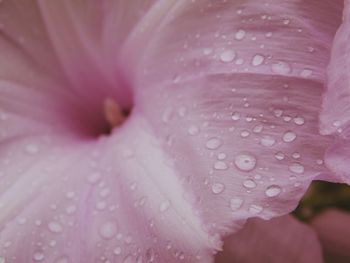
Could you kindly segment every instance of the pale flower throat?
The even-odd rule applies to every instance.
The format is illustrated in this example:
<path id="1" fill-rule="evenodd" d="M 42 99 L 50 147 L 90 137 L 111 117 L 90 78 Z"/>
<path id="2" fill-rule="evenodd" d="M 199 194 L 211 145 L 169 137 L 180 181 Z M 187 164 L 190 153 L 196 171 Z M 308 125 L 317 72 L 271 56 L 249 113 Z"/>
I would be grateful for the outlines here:
<path id="1" fill-rule="evenodd" d="M 106 98 L 104 101 L 103 107 L 104 117 L 108 124 L 110 129 L 111 130 L 116 127 L 121 125 L 125 120 L 127 116 L 125 115 L 127 115 L 121 108 L 114 99 L 110 98 Z"/>

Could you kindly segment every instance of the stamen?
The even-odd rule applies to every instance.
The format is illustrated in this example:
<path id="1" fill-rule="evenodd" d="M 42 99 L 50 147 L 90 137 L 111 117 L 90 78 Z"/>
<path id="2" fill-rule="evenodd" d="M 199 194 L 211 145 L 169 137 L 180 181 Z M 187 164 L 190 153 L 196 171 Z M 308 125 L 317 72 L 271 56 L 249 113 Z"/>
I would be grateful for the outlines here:
<path id="1" fill-rule="evenodd" d="M 114 100 L 110 98 L 106 98 L 103 105 L 104 109 L 104 116 L 109 125 L 111 129 L 122 124 L 126 118 L 122 110 L 115 100 Z"/>

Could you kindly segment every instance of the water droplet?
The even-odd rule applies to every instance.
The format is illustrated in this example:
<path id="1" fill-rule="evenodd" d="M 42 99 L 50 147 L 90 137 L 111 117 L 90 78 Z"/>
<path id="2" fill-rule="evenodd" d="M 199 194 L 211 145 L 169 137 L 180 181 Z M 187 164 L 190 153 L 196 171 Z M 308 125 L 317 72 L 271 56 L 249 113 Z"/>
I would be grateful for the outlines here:
<path id="1" fill-rule="evenodd" d="M 37 154 L 39 151 L 39 146 L 35 144 L 28 144 L 27 146 L 26 144 L 25 150 L 27 153 L 33 155 L 33 154 Z"/>
<path id="2" fill-rule="evenodd" d="M 36 251 L 33 256 L 33 259 L 36 261 L 42 261 L 45 257 L 44 253 L 41 251 Z"/>
<path id="3" fill-rule="evenodd" d="M 275 154 L 275 158 L 278 160 L 282 160 L 286 157 L 285 156 L 282 152 L 278 152 Z"/>
<path id="4" fill-rule="evenodd" d="M 241 137 L 244 138 L 248 137 L 250 134 L 250 132 L 246 130 L 245 130 L 241 132 Z"/>
<path id="5" fill-rule="evenodd" d="M 263 211 L 263 207 L 258 205 L 253 204 L 249 207 L 248 211 L 253 214 L 258 214 L 262 212 Z"/>
<path id="6" fill-rule="evenodd" d="M 261 55 L 258 54 L 254 56 L 252 60 L 252 64 L 253 66 L 257 66 L 261 65 L 264 61 L 265 58 Z"/>
<path id="7" fill-rule="evenodd" d="M 198 127 L 194 125 L 191 125 L 188 129 L 188 133 L 193 136 L 198 135 L 200 131 Z"/>
<path id="8" fill-rule="evenodd" d="M 246 34 L 247 33 L 243 30 L 241 29 L 237 31 L 235 35 L 235 39 L 237 40 L 241 40 L 244 39 L 244 38 Z"/>
<path id="9" fill-rule="evenodd" d="M 227 164 L 225 162 L 221 161 L 216 161 L 214 164 L 214 169 L 219 170 L 227 170 L 228 168 Z"/>
<path id="10" fill-rule="evenodd" d="M 236 56 L 235 51 L 231 50 L 227 50 L 223 51 L 220 55 L 220 58 L 222 62 L 232 62 L 234 60 L 235 56 Z"/>
<path id="11" fill-rule="evenodd" d="M 256 187 L 258 185 L 255 183 L 256 182 L 250 179 L 249 179 L 245 181 L 244 181 L 243 185 L 245 185 L 243 186 L 249 189 L 252 189 Z"/>
<path id="12" fill-rule="evenodd" d="M 211 138 L 207 141 L 206 146 L 208 149 L 213 150 L 218 149 L 222 144 L 221 140 L 215 137 Z"/>
<path id="13" fill-rule="evenodd" d="M 68 207 L 67 205 L 65 212 L 66 210 L 66 213 L 70 215 L 75 213 L 77 209 L 78 208 L 74 205 L 69 205 Z"/>
<path id="14" fill-rule="evenodd" d="M 269 147 L 273 146 L 276 142 L 276 140 L 271 136 L 266 135 L 268 136 L 263 136 L 260 141 L 261 145 L 268 147 Z"/>
<path id="15" fill-rule="evenodd" d="M 237 168 L 243 171 L 250 171 L 254 169 L 256 165 L 256 159 L 253 155 L 246 153 L 242 153 L 238 155 L 237 155 L 235 159 L 235 164 Z"/>
<path id="16" fill-rule="evenodd" d="M 213 51 L 213 49 L 211 48 L 204 48 L 203 50 L 203 54 L 206 55 L 210 55 Z"/>
<path id="17" fill-rule="evenodd" d="M 283 110 L 277 109 L 276 108 L 273 112 L 275 117 L 281 117 L 283 114 Z"/>
<path id="18" fill-rule="evenodd" d="M 303 69 L 300 74 L 302 76 L 300 77 L 306 78 L 310 77 L 313 73 L 314 72 L 310 69 Z"/>
<path id="19" fill-rule="evenodd" d="M 263 125 L 257 125 L 253 128 L 253 132 L 255 133 L 259 133 L 262 132 L 263 128 Z"/>
<path id="20" fill-rule="evenodd" d="M 119 255 L 123 252 L 122 251 L 121 247 L 117 247 L 115 248 L 114 248 L 113 252 L 115 255 Z"/>
<path id="21" fill-rule="evenodd" d="M 271 68 L 274 73 L 282 75 L 286 75 L 290 73 L 292 69 L 291 70 L 291 66 L 286 62 L 280 61 L 276 63 L 273 63 L 271 67 Z"/>
<path id="22" fill-rule="evenodd" d="M 305 123 L 305 119 L 301 117 L 295 117 L 294 119 L 294 123 L 298 125 L 303 125 Z"/>
<path id="23" fill-rule="evenodd" d="M 54 233 L 60 233 L 64 230 L 63 229 L 62 225 L 58 222 L 53 221 L 49 223 L 48 226 L 49 230 Z"/>
<path id="24" fill-rule="evenodd" d="M 288 19 L 284 19 L 283 22 L 284 25 L 286 25 L 290 24 L 290 20 Z"/>
<path id="25" fill-rule="evenodd" d="M 117 226 L 115 222 L 112 222 L 110 221 L 105 223 L 100 227 L 99 232 L 100 236 L 105 239 L 111 239 L 116 235 L 117 231 Z"/>
<path id="26" fill-rule="evenodd" d="M 232 118 L 231 116 L 232 120 L 236 121 L 240 119 L 240 113 L 236 112 L 232 113 Z"/>
<path id="27" fill-rule="evenodd" d="M 292 142 L 297 138 L 297 136 L 294 132 L 290 131 L 287 131 L 283 136 L 283 141 L 287 143 Z"/>
<path id="28" fill-rule="evenodd" d="M 220 183 L 214 183 L 212 186 L 212 191 L 214 194 L 218 194 L 222 192 L 223 192 L 224 188 L 224 185 Z"/>
<path id="29" fill-rule="evenodd" d="M 272 185 L 268 187 L 265 192 L 266 196 L 270 197 L 274 197 L 279 195 L 280 194 L 282 190 L 281 187 L 280 187 L 276 185 Z"/>
<path id="30" fill-rule="evenodd" d="M 297 152 L 294 152 L 292 155 L 293 158 L 295 159 L 299 159 L 301 156 L 301 154 Z"/>
<path id="31" fill-rule="evenodd" d="M 293 163 L 289 166 L 289 170 L 294 173 L 299 174 L 300 174 L 304 173 L 304 166 L 303 166 L 299 163 Z"/>
<path id="32" fill-rule="evenodd" d="M 243 203 L 243 199 L 238 197 L 235 197 L 231 199 L 230 202 L 230 207 L 232 211 L 235 211 L 239 209 L 239 207 L 240 209 Z"/>
<path id="33" fill-rule="evenodd" d="M 170 208 L 170 201 L 166 200 L 161 203 L 159 208 L 160 212 L 164 212 Z"/>
<path id="34" fill-rule="evenodd" d="M 224 153 L 219 153 L 217 157 L 219 160 L 223 160 L 226 159 L 227 155 Z"/>

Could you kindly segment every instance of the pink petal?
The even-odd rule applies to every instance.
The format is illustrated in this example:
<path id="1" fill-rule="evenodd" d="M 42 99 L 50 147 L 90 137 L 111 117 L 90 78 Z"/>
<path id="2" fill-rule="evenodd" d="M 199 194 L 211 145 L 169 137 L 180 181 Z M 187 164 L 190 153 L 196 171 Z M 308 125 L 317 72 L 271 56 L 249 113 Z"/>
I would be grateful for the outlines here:
<path id="1" fill-rule="evenodd" d="M 332 49 L 331 60 L 328 71 L 328 80 L 327 91 L 324 97 L 323 104 L 323 109 L 321 117 L 321 131 L 325 134 L 333 134 L 338 138 L 338 142 L 333 145 L 327 154 L 326 162 L 327 166 L 341 178 L 345 182 L 350 183 L 350 167 L 349 169 L 350 143 L 349 139 L 350 137 L 350 90 L 349 86 L 350 82 L 349 74 L 350 62 L 350 47 L 348 43 L 350 35 L 350 22 L 349 18 L 350 12 L 350 1 L 345 1 L 346 4 L 344 10 L 344 20 L 336 35 Z"/>
<path id="2" fill-rule="evenodd" d="M 79 2 L 63 1 L 40 1 L 40 8 L 49 36 L 44 33 L 37 7 L 27 9 L 40 33 L 38 39 L 30 37 L 24 46 L 17 48 L 17 41 L 11 42 L 14 37 L 26 33 L 32 19 L 25 20 L 3 34 L 5 61 L 10 63 L 11 71 L 1 64 L 6 81 L 0 83 L 0 104 L 3 109 L 0 156 L 2 176 L 0 189 L 1 255 L 11 262 L 22 263 L 30 259 L 48 262 L 68 257 L 71 262 L 122 261 L 152 260 L 156 262 L 211 262 L 211 253 L 220 247 L 219 237 L 247 218 L 257 216 L 267 218 L 286 213 L 295 207 L 311 180 L 325 170 L 320 163 L 330 139 L 317 136 L 319 106 L 324 72 L 323 68 L 327 63 L 329 46 L 339 19 L 340 3 L 311 1 L 307 3 L 270 1 L 267 6 L 253 1 L 210 4 L 206 2 L 160 1 L 147 14 L 158 14 L 151 25 L 153 35 L 138 34 L 149 20 L 143 19 L 137 24 L 133 13 L 119 36 L 111 36 L 115 21 L 110 16 L 120 9 L 119 2 L 89 2 L 86 10 Z M 92 141 L 91 135 L 101 123 L 101 105 L 106 96 L 115 98 L 122 106 L 131 106 L 133 91 L 135 105 L 130 119 L 111 136 Z M 231 39 L 237 57 L 245 58 L 245 65 L 231 63 L 232 52 L 226 49 Z M 88 7 L 102 8 L 103 3 L 110 3 L 107 14 L 96 11 L 91 18 Z M 19 17 L 17 1 L 7 5 L 12 18 Z M 241 27 L 247 32 L 246 40 L 233 40 Z M 275 136 L 275 144 L 270 147 L 261 145 L 271 141 L 265 136 Z M 242 118 L 236 121 L 232 119 L 232 112 L 237 110 Z M 135 24 L 135 38 L 125 35 Z M 253 56 L 262 53 L 265 63 L 258 67 L 260 58 Z M 126 82 L 118 73 L 134 77 Z M 117 52 L 120 48 L 124 53 L 119 61 Z M 292 38 L 296 43 L 291 50 L 289 42 Z M 265 49 L 261 47 L 260 39 L 264 39 Z M 245 138 L 245 128 L 252 134 Z M 43 44 L 36 47 L 34 39 Z M 94 35 L 101 30 L 103 37 Z M 47 76 L 43 77 L 42 70 L 47 70 Z M 248 40 L 256 35 L 258 41 Z M 284 61 L 292 67 L 289 72 Z M 125 53 L 139 47 L 134 53 Z"/>
<path id="3" fill-rule="evenodd" d="M 331 138 L 318 134 L 318 120 L 326 66 L 334 33 L 340 22 L 341 1 L 290 1 L 286 2 L 270 1 L 262 3 L 254 1 L 225 2 L 197 1 L 185 7 L 178 3 L 156 27 L 154 37 L 148 44 L 148 49 L 140 60 L 135 104 L 138 111 L 145 112 L 162 144 L 172 158 L 176 170 L 188 192 L 188 198 L 203 221 L 206 229 L 214 235 L 228 232 L 247 218 L 254 217 L 271 218 L 293 210 L 312 180 L 327 171 L 323 164 L 324 151 L 331 144 Z M 141 32 L 138 40 L 143 37 Z"/>
<path id="4" fill-rule="evenodd" d="M 28 136 L 8 144 L 2 143 L 1 148 L 0 220 L 3 226 L 0 237 L 0 261 L 20 263 L 25 262 L 61 262 L 96 262 L 101 260 L 105 262 L 163 262 L 211 262 L 211 252 L 212 244 L 188 202 L 182 198 L 182 187 L 146 122 L 135 114 L 127 123 L 110 137 L 102 137 L 96 141 L 82 141 L 66 136 L 42 133 L 38 136 Z"/>
<path id="5" fill-rule="evenodd" d="M 313 228 L 315 229 L 318 235 L 320 240 L 326 257 L 329 262 L 345 263 L 350 261 L 350 238 L 349 240 L 350 232 L 350 213 L 344 212 L 337 210 L 330 210 L 325 212 L 316 218 L 312 223 Z"/>
<path id="6" fill-rule="evenodd" d="M 226 239 L 223 252 L 218 254 L 215 263 L 230 263 L 234 262 L 245 263 L 255 262 L 264 263 L 278 263 L 282 262 L 289 263 L 294 263 L 323 262 L 321 247 L 316 234 L 311 228 L 295 219 L 291 216 L 284 216 L 267 221 L 259 219 L 250 219 L 243 229 Z"/>

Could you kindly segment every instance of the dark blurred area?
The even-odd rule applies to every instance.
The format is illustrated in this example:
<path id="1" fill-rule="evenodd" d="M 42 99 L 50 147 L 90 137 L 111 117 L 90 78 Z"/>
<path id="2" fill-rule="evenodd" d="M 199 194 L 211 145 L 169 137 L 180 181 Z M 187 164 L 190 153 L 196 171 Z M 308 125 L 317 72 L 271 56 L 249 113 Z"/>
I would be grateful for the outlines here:
<path id="1" fill-rule="evenodd" d="M 292 214 L 300 220 L 306 222 L 310 222 L 313 218 L 327 209 L 332 208 L 336 208 L 345 211 L 350 212 L 350 186 L 343 184 L 330 183 L 321 181 L 314 181 L 297 208 Z"/>

